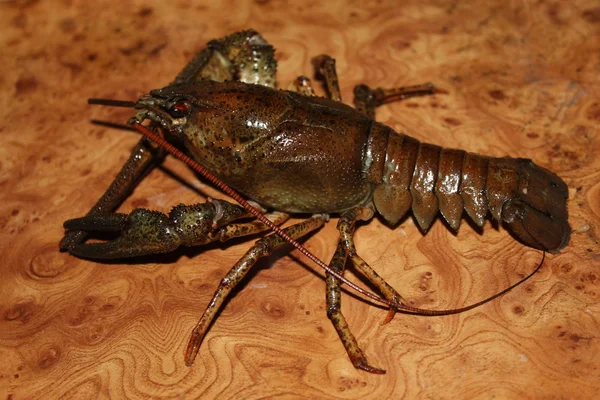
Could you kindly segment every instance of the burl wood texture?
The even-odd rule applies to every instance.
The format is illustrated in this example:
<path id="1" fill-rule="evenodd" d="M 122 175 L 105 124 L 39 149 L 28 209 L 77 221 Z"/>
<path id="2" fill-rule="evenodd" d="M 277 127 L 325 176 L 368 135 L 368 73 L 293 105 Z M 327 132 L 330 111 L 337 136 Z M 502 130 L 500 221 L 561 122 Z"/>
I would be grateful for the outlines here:
<path id="1" fill-rule="evenodd" d="M 373 398 L 592 398 L 600 389 L 600 257 L 598 241 L 600 217 L 600 3 L 596 1 L 386 1 L 352 2 L 214 1 L 5 1 L 0 1 L 0 186 L 0 399 L 51 398 Z M 281 251 L 261 263 L 226 305 L 209 332 L 194 366 L 187 368 L 182 359 L 189 332 L 205 308 L 221 277 L 255 239 L 180 251 L 172 255 L 122 263 L 99 263 L 81 260 L 57 250 L 64 220 L 84 215 L 115 176 L 138 135 L 91 125 L 90 118 L 124 122 L 132 111 L 86 106 L 87 97 L 134 99 L 149 90 L 166 84 L 207 41 L 248 27 L 256 28 L 277 48 L 280 87 L 301 74 L 312 75 L 310 57 L 326 52 L 336 58 L 344 100 L 351 103 L 353 86 L 359 83 L 387 87 L 434 82 L 450 94 L 395 103 L 378 109 L 378 119 L 421 140 L 494 156 L 528 157 L 561 175 L 570 186 L 569 220 L 574 230 L 570 244 L 561 254 L 549 256 L 541 271 L 525 284 L 493 302 L 464 314 L 441 317 L 399 316 L 387 326 L 380 326 L 387 312 L 346 294 L 342 306 L 351 328 L 374 366 L 388 369 L 384 376 L 355 371 L 325 314 L 323 275 L 296 252 Z M 356 240 L 360 254 L 415 306 L 437 309 L 464 306 L 491 295 L 532 271 L 542 254 L 524 246 L 489 221 L 481 233 L 465 222 L 454 235 L 439 218 L 426 236 L 421 233 L 410 216 L 393 230 L 376 220 L 357 229 Z M 155 169 L 121 208 L 125 212 L 141 206 L 166 211 L 180 202 L 192 203 L 220 194 L 204 185 L 176 160 L 168 159 L 164 169 Z M 326 261 L 333 253 L 336 240 L 335 219 L 305 242 L 307 247 Z"/>

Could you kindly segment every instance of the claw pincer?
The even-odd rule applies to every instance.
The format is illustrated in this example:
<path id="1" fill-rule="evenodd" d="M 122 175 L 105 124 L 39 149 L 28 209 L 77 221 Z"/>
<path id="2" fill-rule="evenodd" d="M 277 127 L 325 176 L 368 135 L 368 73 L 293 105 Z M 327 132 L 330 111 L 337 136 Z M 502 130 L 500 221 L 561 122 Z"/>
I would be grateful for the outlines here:
<path id="1" fill-rule="evenodd" d="M 108 259 L 122 258 L 171 252 L 181 246 L 193 246 L 221 240 L 221 233 L 219 229 L 234 220 L 248 216 L 247 212 L 240 206 L 219 200 L 213 200 L 208 202 L 192 205 L 179 205 L 173 208 L 169 215 L 156 211 L 139 208 L 134 210 L 129 214 L 106 214 L 92 215 L 66 221 L 63 226 L 69 230 L 79 230 L 89 232 L 118 232 L 119 236 L 113 240 L 101 243 L 84 243 L 75 245 L 70 253 L 83 258 Z"/>

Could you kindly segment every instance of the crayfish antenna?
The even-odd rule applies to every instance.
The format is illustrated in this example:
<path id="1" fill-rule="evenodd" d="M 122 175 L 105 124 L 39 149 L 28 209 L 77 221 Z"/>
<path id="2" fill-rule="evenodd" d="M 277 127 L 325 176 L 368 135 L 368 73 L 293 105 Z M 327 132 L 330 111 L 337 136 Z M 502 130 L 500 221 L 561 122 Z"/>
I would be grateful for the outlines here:
<path id="1" fill-rule="evenodd" d="M 88 104 L 93 105 L 101 105 L 118 107 L 131 108 L 135 108 L 136 102 L 133 101 L 123 100 L 107 99 L 95 98 L 89 98 L 88 100 Z"/>
<path id="2" fill-rule="evenodd" d="M 107 99 L 93 98 L 88 98 L 88 104 L 93 105 L 99 105 L 119 107 L 128 108 L 135 108 L 137 102 L 122 100 Z M 136 131 L 129 125 L 92 119 L 91 122 L 96 125 L 99 125 L 111 128 L 132 131 Z"/>
<path id="3" fill-rule="evenodd" d="M 111 122 L 107 121 L 92 119 L 90 122 L 93 124 L 111 128 L 130 131 L 134 131 L 136 130 L 129 125 Z"/>
<path id="4" fill-rule="evenodd" d="M 491 301 L 509 292 L 529 279 L 538 272 L 544 262 L 546 252 L 543 251 L 541 260 L 537 267 L 529 274 L 520 280 L 501 291 L 485 299 L 465 307 L 445 310 L 430 310 L 412 307 L 402 304 L 395 306 L 395 308 L 391 308 L 383 324 L 389 322 L 394 316 L 396 312 L 415 315 L 430 316 L 437 316 L 458 314 L 473 309 Z"/>

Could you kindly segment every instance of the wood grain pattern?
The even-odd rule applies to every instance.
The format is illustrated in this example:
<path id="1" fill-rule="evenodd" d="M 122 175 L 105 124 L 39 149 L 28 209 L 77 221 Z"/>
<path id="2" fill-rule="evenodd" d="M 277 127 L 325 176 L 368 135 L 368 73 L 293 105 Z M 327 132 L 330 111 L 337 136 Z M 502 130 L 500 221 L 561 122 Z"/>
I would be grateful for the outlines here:
<path id="1" fill-rule="evenodd" d="M 0 250 L 0 398 L 258 398 L 275 396 L 289 398 L 591 398 L 600 391 L 600 256 L 598 240 L 600 217 L 600 40 L 600 9 L 596 0 L 458 2 L 431 0 L 346 2 L 220 1 L 58 1 L 0 1 L 0 134 Z M 280 252 L 266 260 L 228 303 L 211 329 L 195 364 L 187 369 L 182 360 L 189 333 L 223 275 L 252 242 L 177 251 L 173 255 L 124 264 L 87 262 L 57 251 L 64 220 L 85 214 L 110 182 L 138 137 L 89 124 L 91 118 L 123 122 L 131 112 L 84 105 L 87 97 L 130 99 L 169 82 L 185 63 L 207 41 L 250 26 L 259 31 L 277 48 L 281 87 L 300 74 L 311 74 L 310 57 L 326 52 L 336 58 L 344 100 L 349 103 L 355 83 L 389 87 L 433 81 L 451 94 L 407 101 L 380 108 L 377 119 L 426 142 L 497 156 L 528 157 L 561 175 L 570 187 L 570 222 L 574 230 L 570 245 L 559 255 L 549 256 L 543 269 L 526 284 L 490 304 L 460 315 L 441 317 L 398 316 L 390 325 L 379 326 L 387 312 L 345 295 L 342 310 L 373 365 L 387 369 L 387 375 L 377 376 L 354 370 L 324 312 L 324 281 L 299 254 Z M 487 222 L 482 235 L 465 222 L 455 236 L 438 219 L 425 237 L 410 217 L 393 231 L 377 220 L 358 229 L 356 240 L 360 254 L 416 306 L 438 309 L 466 305 L 499 291 L 533 269 L 541 256 Z M 142 205 L 164 211 L 181 202 L 192 203 L 214 193 L 177 162 L 169 158 L 163 170 L 154 170 L 122 208 L 125 212 Z M 305 242 L 309 249 L 325 260 L 332 256 L 337 235 L 334 220 Z M 188 184 L 172 179 L 174 173 Z"/>

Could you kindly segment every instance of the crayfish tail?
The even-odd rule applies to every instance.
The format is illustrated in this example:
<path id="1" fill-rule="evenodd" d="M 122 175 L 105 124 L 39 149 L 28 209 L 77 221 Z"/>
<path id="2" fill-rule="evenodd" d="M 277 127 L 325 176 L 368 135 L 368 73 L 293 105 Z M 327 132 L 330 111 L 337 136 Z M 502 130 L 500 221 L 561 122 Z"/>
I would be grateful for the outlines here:
<path id="1" fill-rule="evenodd" d="M 483 226 L 488 215 L 503 223 L 513 236 L 528 246 L 554 253 L 565 247 L 569 241 L 571 229 L 568 223 L 567 201 L 568 197 L 568 186 L 560 177 L 550 171 L 538 166 L 528 159 L 507 157 L 499 158 L 488 157 L 453 149 L 444 149 L 438 146 L 420 142 L 408 136 L 395 133 L 390 128 L 374 125 L 370 135 L 368 148 L 369 160 L 368 179 L 375 185 L 373 200 L 378 212 L 393 226 L 411 209 L 422 232 L 426 232 L 439 212 L 454 231 L 458 230 L 464 211 L 479 227 Z"/>
<path id="2" fill-rule="evenodd" d="M 567 203 L 568 199 L 568 187 L 562 179 L 552 172 L 538 166 L 526 159 L 519 159 L 520 166 L 518 188 L 514 196 L 502 205 L 502 220 L 512 235 L 529 246 L 553 253 L 557 253 L 569 243 L 571 229 L 568 223 Z"/>

